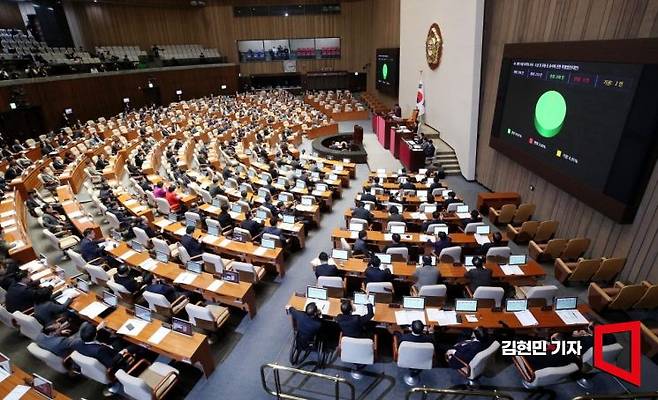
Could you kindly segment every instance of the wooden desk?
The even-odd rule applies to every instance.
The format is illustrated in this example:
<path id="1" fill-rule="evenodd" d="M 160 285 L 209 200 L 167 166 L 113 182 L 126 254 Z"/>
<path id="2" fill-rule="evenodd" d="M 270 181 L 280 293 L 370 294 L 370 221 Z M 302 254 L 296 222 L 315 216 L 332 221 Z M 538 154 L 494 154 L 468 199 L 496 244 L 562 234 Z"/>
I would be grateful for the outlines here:
<path id="1" fill-rule="evenodd" d="M 0 383 L 0 397 L 4 398 L 18 386 L 31 386 L 32 375 L 18 368 L 12 360 L 11 365 L 12 373 Z M 27 392 L 20 397 L 21 400 L 43 400 L 47 398 L 31 387 Z M 67 400 L 71 398 L 59 392 L 55 391 L 54 396 L 54 400 Z"/>
<path id="2" fill-rule="evenodd" d="M 566 325 L 553 310 L 544 311 L 539 307 L 531 307 L 530 310 L 539 323 L 538 325 L 525 327 L 521 325 L 516 317 L 513 313 L 508 313 L 503 311 L 495 312 L 490 308 L 478 308 L 477 312 L 473 313 L 458 313 L 459 315 L 470 314 L 474 314 L 478 317 L 478 322 L 471 323 L 462 318 L 464 322 L 448 326 L 451 329 L 474 329 L 478 327 L 486 329 L 498 329 L 505 328 L 501 321 L 514 330 L 532 331 L 540 329 L 547 330 L 557 330 L 572 331 L 587 324 L 575 325 Z M 374 313 L 374 322 L 391 326 L 397 326 L 395 312 L 402 310 L 399 308 L 390 308 L 388 304 L 376 303 Z M 340 305 L 341 299 L 335 298 L 328 298 L 330 305 L 328 313 L 323 316 L 334 319 L 340 312 Z M 303 310 L 307 298 L 294 295 L 292 295 L 288 303 L 296 309 Z M 585 304 L 580 304 L 577 309 L 586 317 L 591 314 L 591 310 L 589 306 Z M 428 319 L 427 315 L 425 315 L 426 322 L 431 326 L 439 326 L 436 322 Z"/>
<path id="3" fill-rule="evenodd" d="M 525 275 L 505 275 L 499 264 L 494 262 L 486 262 L 485 267 L 491 270 L 494 279 L 510 283 L 514 285 L 519 283 L 534 282 L 538 279 L 545 277 L 546 274 L 543 268 L 535 260 L 529 259 L 526 264 L 519 266 Z M 464 284 L 469 282 L 465 275 L 467 271 L 463 265 L 455 266 L 450 263 L 439 263 L 436 267 L 439 271 L 443 280 L 449 283 L 458 284 Z M 334 259 L 337 268 L 350 276 L 364 276 L 368 262 L 364 259 L 356 258 L 350 258 L 347 260 L 338 260 Z M 391 267 L 393 276 L 405 279 L 411 278 L 417 269 L 416 264 L 409 264 L 405 262 L 392 262 Z"/>
<path id="4" fill-rule="evenodd" d="M 88 164 L 89 160 L 86 156 L 81 156 L 79 160 L 74 164 L 70 164 L 63 172 L 59 177 L 61 185 L 70 185 L 74 193 L 78 194 L 83 183 L 86 178 L 85 169 Z"/>
<path id="5" fill-rule="evenodd" d="M 502 208 L 501 207 L 506 204 L 516 204 L 517 206 L 520 204 L 521 200 L 520 194 L 515 192 L 480 192 L 478 194 L 476 207 L 482 213 L 486 214 L 489 207 L 493 207 L 496 209 Z"/>
<path id="6" fill-rule="evenodd" d="M 323 136 L 326 136 L 338 133 L 338 123 L 330 123 L 332 124 L 318 126 L 320 127 L 311 128 L 305 132 L 307 138 L 312 139 Z"/>
<path id="7" fill-rule="evenodd" d="M 147 205 L 142 204 L 137 200 L 133 198 L 130 194 L 126 193 L 120 193 L 117 197 L 122 206 L 128 210 L 133 216 L 141 217 L 145 217 L 151 223 L 154 219 L 154 213 L 152 209 Z"/>
<path id="8" fill-rule="evenodd" d="M 13 194 L 8 194 L 6 198 L 0 203 L 0 222 L 3 226 L 3 238 L 10 244 L 15 244 L 15 247 L 9 249 L 9 253 L 10 257 L 20 263 L 26 263 L 37 258 L 36 253 L 32 245 L 31 239 L 27 232 L 27 222 L 26 207 L 23 194 L 19 190 L 15 189 Z"/>
<path id="9" fill-rule="evenodd" d="M 46 158 L 36 162 L 25 170 L 24 170 L 22 174 L 11 181 L 10 185 L 20 191 L 24 198 L 27 198 L 27 193 L 43 185 L 39 179 L 39 175 L 43 169 L 51 163 L 51 158 Z"/>
<path id="10" fill-rule="evenodd" d="M 137 336 L 122 335 L 122 338 L 129 342 L 146 348 L 164 356 L 180 361 L 187 362 L 193 365 L 198 364 L 207 378 L 215 370 L 215 365 L 206 336 L 196 332 L 192 336 L 188 336 L 170 331 L 160 343 L 154 344 L 147 340 L 164 324 L 159 320 L 154 318 Z M 116 332 L 130 319 L 134 318 L 131 311 L 120 305 L 111 314 L 104 318 L 97 317 L 92 320 L 78 313 L 95 301 L 100 301 L 94 293 L 86 293 L 75 298 L 70 305 L 70 308 L 77 312 L 82 318 L 97 325 L 104 321 L 106 329 Z"/>
<path id="11" fill-rule="evenodd" d="M 82 235 L 86 229 L 90 228 L 94 230 L 97 238 L 102 238 L 103 236 L 100 226 L 94 222 L 92 218 L 88 216 L 86 212 L 76 199 L 69 185 L 65 186 L 58 186 L 57 191 L 58 200 L 61 204 L 67 217 L 76 229 L 77 232 Z"/>
<path id="12" fill-rule="evenodd" d="M 285 267 L 283 263 L 283 249 L 279 248 L 260 250 L 261 247 L 251 242 L 241 242 L 235 241 L 223 236 L 213 236 L 208 234 L 200 229 L 196 229 L 193 235 L 195 238 L 200 239 L 205 246 L 213 250 L 214 253 L 222 255 L 229 255 L 256 265 L 261 265 L 274 266 L 281 279 L 285 274 Z M 162 230 L 177 241 L 184 235 L 185 226 L 183 222 L 176 222 L 165 226 Z M 166 219 L 161 217 L 154 221 L 155 228 L 160 229 L 157 225 Z"/>
<path id="13" fill-rule="evenodd" d="M 433 220 L 432 213 L 425 213 L 405 211 L 401 214 L 406 224 L 414 224 L 417 226 L 414 230 L 418 230 L 418 226 L 422 225 L 426 221 Z M 389 211 L 384 210 L 370 210 L 374 221 L 380 223 L 383 229 L 385 229 L 390 217 Z M 442 223 L 449 225 L 461 225 L 461 219 L 453 213 L 441 213 Z M 349 227 L 349 222 L 352 216 L 352 209 L 347 209 L 344 213 L 346 227 Z"/>
<path id="14" fill-rule="evenodd" d="M 436 239 L 434 235 L 429 235 L 422 233 L 407 233 L 401 235 L 402 238 L 401 243 L 406 243 L 410 245 L 422 245 L 426 244 L 428 240 L 433 243 Z M 473 234 L 455 233 L 450 233 L 449 236 L 451 238 L 453 246 L 472 247 L 479 246 Z M 382 247 L 392 242 L 391 234 L 379 231 L 366 231 L 366 241 L 373 242 Z M 343 229 L 337 228 L 332 231 L 332 239 L 334 242 L 334 248 L 340 248 L 340 239 L 343 238 L 349 241 L 354 241 L 358 236 L 358 232 L 353 232 Z M 505 233 L 502 233 L 503 239 L 502 243 L 507 243 L 508 239 Z M 491 241 L 493 233 L 489 235 Z"/>
<path id="15" fill-rule="evenodd" d="M 405 167 L 409 171 L 417 171 L 425 166 L 425 154 L 423 148 L 415 148 L 413 142 L 408 140 L 402 139 L 400 141 L 399 158 L 401 162 Z"/>
<path id="16" fill-rule="evenodd" d="M 238 308 L 249 313 L 252 319 L 256 314 L 256 309 L 255 296 L 252 283 L 247 282 L 241 282 L 237 284 L 225 282 L 216 290 L 209 290 L 207 287 L 217 279 L 211 274 L 203 272 L 190 284 L 183 284 L 173 283 L 178 276 L 186 270 L 180 265 L 173 262 L 164 263 L 153 260 L 157 263 L 155 267 L 149 270 L 153 274 L 175 285 L 177 285 L 187 290 L 199 293 L 206 299 L 215 302 Z M 114 257 L 132 268 L 142 272 L 146 271 L 142 266 L 146 261 L 152 258 L 148 252 L 137 253 L 125 259 L 120 257 L 130 249 L 125 242 L 120 242 L 118 247 L 108 252 Z"/>

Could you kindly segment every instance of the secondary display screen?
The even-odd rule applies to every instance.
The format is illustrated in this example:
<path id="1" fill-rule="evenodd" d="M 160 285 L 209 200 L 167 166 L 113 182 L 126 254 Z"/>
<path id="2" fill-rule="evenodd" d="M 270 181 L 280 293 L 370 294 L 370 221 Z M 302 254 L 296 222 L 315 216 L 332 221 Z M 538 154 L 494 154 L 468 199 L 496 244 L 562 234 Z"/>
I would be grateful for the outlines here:
<path id="1" fill-rule="evenodd" d="M 580 180 L 596 190 L 603 191 L 618 147 L 633 99 L 642 65 L 525 60 L 515 59 L 511 64 L 499 133 L 500 138 L 517 146 L 522 146 L 525 151 L 549 164 L 551 168 L 555 168 Z"/>
<path id="2" fill-rule="evenodd" d="M 388 49 L 376 49 L 376 86 L 377 90 L 387 93 L 397 95 L 398 91 L 399 65 L 399 48 L 392 48 Z"/>
<path id="3" fill-rule="evenodd" d="M 658 82 L 658 56 L 652 51 L 658 43 L 652 39 L 506 44 L 501 66 L 490 140 L 490 146 L 537 175 L 617 222 L 631 223 L 644 194 L 658 155 Z M 540 180 L 530 176 L 530 185 L 539 185 L 538 190 L 547 190 L 547 186 Z"/>

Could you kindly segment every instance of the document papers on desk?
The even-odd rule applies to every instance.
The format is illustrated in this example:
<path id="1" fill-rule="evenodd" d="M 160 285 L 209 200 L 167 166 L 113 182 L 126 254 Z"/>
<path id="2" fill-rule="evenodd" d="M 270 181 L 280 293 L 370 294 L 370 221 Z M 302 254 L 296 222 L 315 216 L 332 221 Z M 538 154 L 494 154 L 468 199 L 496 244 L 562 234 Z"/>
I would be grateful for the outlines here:
<path id="1" fill-rule="evenodd" d="M 207 290 L 212 291 L 217 291 L 224 283 L 224 281 L 215 279 L 207 288 Z"/>
<path id="2" fill-rule="evenodd" d="M 215 244 L 216 241 L 220 239 L 216 236 L 208 234 L 205 235 L 201 237 L 201 242 L 203 242 L 205 244 Z"/>
<path id="3" fill-rule="evenodd" d="M 138 335 L 148 325 L 147 321 L 139 319 L 129 319 L 121 326 L 117 332 L 118 334 L 130 336 L 134 337 Z"/>
<path id="4" fill-rule="evenodd" d="M 582 315 L 579 310 L 575 309 L 569 309 L 567 310 L 555 310 L 556 313 L 564 323 L 568 325 L 581 324 L 588 324 L 588 320 Z"/>
<path id="5" fill-rule="evenodd" d="M 502 270 L 505 275 L 524 275 L 524 273 L 518 265 L 500 265 L 501 270 Z"/>
<path id="6" fill-rule="evenodd" d="M 156 222 L 155 221 L 155 225 L 161 228 L 164 228 L 172 224 L 173 224 L 173 222 L 165 218 L 164 218 L 160 220 Z"/>
<path id="7" fill-rule="evenodd" d="M 5 400 L 18 400 L 22 398 L 30 389 L 31 388 L 30 386 L 22 385 L 17 385 L 2 399 Z"/>
<path id="8" fill-rule="evenodd" d="M 170 329 L 164 327 L 160 327 L 148 340 L 149 343 L 156 345 L 160 343 L 171 331 Z"/>
<path id="9" fill-rule="evenodd" d="M 306 310 L 306 306 L 311 303 L 315 303 L 318 308 L 322 313 L 323 314 L 328 314 L 328 313 L 330 306 L 330 302 L 326 300 L 323 300 L 311 298 L 307 298 L 304 307 Z"/>
<path id="10" fill-rule="evenodd" d="M 457 217 L 461 219 L 466 219 L 471 217 L 470 213 L 466 212 L 464 213 L 456 213 Z"/>
<path id="11" fill-rule="evenodd" d="M 435 321 L 441 326 L 455 325 L 458 324 L 456 311 L 443 310 L 434 308 L 427 308 L 426 311 L 428 320 Z"/>
<path id="12" fill-rule="evenodd" d="M 147 271 L 151 271 L 155 269 L 158 265 L 157 261 L 151 258 L 148 258 L 141 263 L 139 264 L 140 268 L 141 268 Z"/>
<path id="13" fill-rule="evenodd" d="M 174 232 L 177 236 L 182 236 L 186 234 L 186 230 L 187 228 L 185 225 Z"/>
<path id="14" fill-rule="evenodd" d="M 232 240 L 224 238 L 219 244 L 220 247 L 228 247 L 231 243 L 231 241 Z"/>
<path id="15" fill-rule="evenodd" d="M 253 254 L 257 256 L 262 256 L 266 253 L 268 249 L 265 247 L 263 247 L 259 246 L 258 248 L 254 250 Z"/>
<path id="16" fill-rule="evenodd" d="M 95 301 L 90 304 L 80 311 L 80 314 L 89 318 L 92 319 L 96 318 L 96 317 L 108 308 L 106 305 L 100 302 L 96 301 Z"/>
<path id="17" fill-rule="evenodd" d="M 137 252 L 129 249 L 118 257 L 125 261 L 132 256 L 136 254 L 137 254 Z"/>
<path id="18" fill-rule="evenodd" d="M 279 224 L 278 222 L 278 227 L 283 230 L 291 231 L 295 231 L 295 224 L 287 223 L 280 222 Z"/>
<path id="19" fill-rule="evenodd" d="M 187 272 L 181 272 L 176 278 L 173 283 L 180 283 L 189 285 L 190 284 L 195 280 L 198 275 L 193 273 Z"/>
<path id="20" fill-rule="evenodd" d="M 478 233 L 474 234 L 474 237 L 476 241 L 479 245 L 484 245 L 482 244 L 490 243 L 490 239 L 489 239 L 488 235 L 476 234 Z"/>
<path id="21" fill-rule="evenodd" d="M 419 311 L 403 310 L 401 311 L 396 311 L 395 314 L 396 322 L 398 326 L 405 325 L 410 325 L 415 320 L 419 320 L 426 324 L 425 315 L 425 311 Z"/>
<path id="22" fill-rule="evenodd" d="M 11 374 L 4 369 L 2 368 L 0 368 L 0 382 L 4 381 L 5 379 L 11 375 Z"/>
<path id="23" fill-rule="evenodd" d="M 538 322 L 530 310 L 523 310 L 525 311 L 520 311 L 514 312 L 514 314 L 521 324 L 523 326 L 531 326 L 538 325 Z"/>

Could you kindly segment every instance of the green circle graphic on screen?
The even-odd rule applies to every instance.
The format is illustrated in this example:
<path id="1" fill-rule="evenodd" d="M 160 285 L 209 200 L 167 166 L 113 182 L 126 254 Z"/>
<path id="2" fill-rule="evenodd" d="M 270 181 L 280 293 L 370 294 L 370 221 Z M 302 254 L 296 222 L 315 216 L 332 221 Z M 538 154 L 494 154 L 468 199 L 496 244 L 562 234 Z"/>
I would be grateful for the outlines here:
<path id="1" fill-rule="evenodd" d="M 563 96 L 557 91 L 551 90 L 543 93 L 539 98 L 535 106 L 534 121 L 535 128 L 541 136 L 548 138 L 556 136 L 562 128 L 566 115 L 566 102 Z"/>
<path id="2" fill-rule="evenodd" d="M 382 76 L 384 80 L 387 80 L 388 72 L 388 66 L 387 64 L 383 64 L 382 69 Z"/>

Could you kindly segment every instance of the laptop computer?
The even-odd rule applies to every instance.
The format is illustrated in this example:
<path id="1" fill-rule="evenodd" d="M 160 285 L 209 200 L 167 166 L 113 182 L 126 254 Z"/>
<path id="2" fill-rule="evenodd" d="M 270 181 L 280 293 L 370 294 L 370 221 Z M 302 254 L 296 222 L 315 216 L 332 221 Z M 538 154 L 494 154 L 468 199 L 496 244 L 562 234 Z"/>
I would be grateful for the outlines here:
<path id="1" fill-rule="evenodd" d="M 218 198 L 214 198 L 212 201 L 212 206 L 219 208 L 221 207 L 221 200 Z"/>
<path id="2" fill-rule="evenodd" d="M 335 174 L 330 174 L 328 178 L 328 180 L 333 181 L 334 181 L 338 180 L 338 176 Z"/>
<path id="3" fill-rule="evenodd" d="M 510 255 L 508 262 L 509 265 L 523 265 L 527 263 L 527 255 Z"/>
<path id="4" fill-rule="evenodd" d="M 77 278 L 76 279 L 76 288 L 82 292 L 84 293 L 88 293 L 89 292 L 90 282 L 80 277 L 79 277 Z"/>
<path id="5" fill-rule="evenodd" d="M 231 212 L 240 214 L 241 212 L 242 214 L 242 206 L 241 206 L 238 204 L 233 204 L 231 207 Z"/>
<path id="6" fill-rule="evenodd" d="M 270 195 L 269 191 L 265 189 L 261 188 L 258 191 L 258 197 L 265 198 L 269 195 Z"/>
<path id="7" fill-rule="evenodd" d="M 214 226 L 208 226 L 208 230 L 207 231 L 208 235 L 215 236 L 219 236 L 219 228 L 220 227 L 212 225 Z"/>
<path id="8" fill-rule="evenodd" d="M 458 205 L 456 209 L 456 212 L 459 213 L 469 213 L 469 209 L 468 205 Z"/>
<path id="9" fill-rule="evenodd" d="M 304 307 L 305 308 L 309 303 L 314 302 L 324 315 L 328 312 L 330 304 L 328 300 L 327 301 L 328 296 L 327 289 L 310 286 L 307 286 L 306 295 L 306 301 Z"/>
<path id="10" fill-rule="evenodd" d="M 470 267 L 474 266 L 473 261 L 473 259 L 477 256 L 465 256 L 465 260 L 464 265 L 466 266 L 470 266 Z"/>
<path id="11" fill-rule="evenodd" d="M 316 183 L 315 189 L 318 191 L 324 192 L 327 191 L 327 186 L 326 184 L 322 184 L 318 183 L 317 185 Z"/>
<path id="12" fill-rule="evenodd" d="M 151 311 L 148 307 L 141 306 L 139 305 L 135 305 L 135 317 L 142 320 L 149 322 L 152 320 Z"/>
<path id="13" fill-rule="evenodd" d="M 11 369 L 11 363 L 10 358 L 9 358 L 5 355 L 1 353 L 0 354 L 0 369 L 4 370 L 6 372 L 11 374 L 12 370 Z"/>
<path id="14" fill-rule="evenodd" d="M 527 310 L 528 306 L 528 302 L 527 299 L 508 299 L 506 300 L 505 311 L 508 312 L 518 312 Z"/>
<path id="15" fill-rule="evenodd" d="M 490 226 L 486 225 L 482 225 L 484 226 L 477 226 L 476 229 L 476 234 L 481 235 L 489 235 L 490 233 Z"/>
<path id="16" fill-rule="evenodd" d="M 306 186 L 305 182 L 300 180 L 297 180 L 295 184 L 295 188 L 302 189 L 304 189 Z"/>
<path id="17" fill-rule="evenodd" d="M 37 392 L 44 397 L 48 399 L 54 399 L 55 395 L 54 388 L 52 382 L 33 372 L 32 377 L 32 388 Z"/>
<path id="18" fill-rule="evenodd" d="M 449 227 L 444 225 L 445 226 L 435 226 L 434 229 L 434 235 L 438 235 L 441 232 L 445 232 L 443 233 L 448 234 L 449 232 Z"/>
<path id="19" fill-rule="evenodd" d="M 232 283 L 236 283 L 236 284 L 240 282 L 239 273 L 235 271 L 231 271 L 225 270 L 222 273 L 222 280 L 228 282 Z"/>
<path id="20" fill-rule="evenodd" d="M 311 175 L 313 179 L 320 179 L 320 173 L 316 171 L 317 172 L 312 172 L 312 174 Z"/>
<path id="21" fill-rule="evenodd" d="M 475 299 L 456 299 L 455 302 L 455 311 L 458 312 L 476 312 L 477 310 L 477 300 Z"/>
<path id="22" fill-rule="evenodd" d="M 197 261 L 189 261 L 186 263 L 186 267 L 187 271 L 197 274 L 203 273 L 202 272 L 202 263 Z"/>
<path id="23" fill-rule="evenodd" d="M 404 225 L 392 225 L 390 231 L 393 234 L 404 234 L 406 230 L 406 226 Z"/>
<path id="24" fill-rule="evenodd" d="M 175 332 L 188 336 L 192 336 L 193 334 L 192 324 L 189 322 L 179 318 L 173 317 L 172 318 L 172 330 Z"/>
<path id="25" fill-rule="evenodd" d="M 107 291 L 102 291 L 102 303 L 108 307 L 98 315 L 100 318 L 104 318 L 109 315 L 116 310 L 118 303 L 118 296 L 115 295 Z"/>
<path id="26" fill-rule="evenodd" d="M 313 199 L 309 197 L 302 197 L 301 202 L 302 205 L 307 206 L 312 206 L 313 204 Z"/>
<path id="27" fill-rule="evenodd" d="M 359 232 L 363 230 L 364 229 L 364 225 L 361 223 L 350 222 L 349 226 L 349 230 L 353 232 Z"/>
<path id="28" fill-rule="evenodd" d="M 376 253 L 375 256 L 376 257 L 380 260 L 381 264 L 391 264 L 392 260 L 392 255 L 383 253 Z"/>
<path id="29" fill-rule="evenodd" d="M 437 210 L 437 206 L 435 205 L 426 205 L 424 208 L 424 212 L 427 213 L 433 213 Z"/>
<path id="30" fill-rule="evenodd" d="M 267 212 L 261 209 L 260 209 L 256 211 L 256 218 L 262 220 L 264 220 L 268 218 Z"/>
<path id="31" fill-rule="evenodd" d="M 404 295 L 403 300 L 402 308 L 409 310 L 424 310 L 425 306 L 425 297 L 405 296 Z"/>
<path id="32" fill-rule="evenodd" d="M 173 213 L 169 213 L 167 217 L 168 220 L 172 222 L 177 222 L 178 218 L 177 214 Z"/>
<path id="33" fill-rule="evenodd" d="M 287 224 L 294 224 L 295 222 L 295 216 L 290 214 L 284 214 L 283 217 L 283 222 Z"/>
<path id="34" fill-rule="evenodd" d="M 556 311 L 561 310 L 572 310 L 577 308 L 578 302 L 578 298 L 576 297 L 555 297 L 554 301 L 555 309 Z"/>
<path id="35" fill-rule="evenodd" d="M 276 246 L 276 241 L 273 239 L 269 239 L 263 238 L 261 241 L 261 247 L 268 249 L 274 249 Z"/>
<path id="36" fill-rule="evenodd" d="M 334 259 L 343 260 L 347 260 L 349 257 L 349 250 L 338 249 L 334 249 L 333 248 L 331 257 Z"/>
<path id="37" fill-rule="evenodd" d="M 186 217 L 185 220 L 185 225 L 188 226 L 194 226 L 195 228 L 197 220 L 193 218 L 189 217 Z"/>
<path id="38" fill-rule="evenodd" d="M 278 180 L 276 181 L 277 185 L 284 186 L 286 185 L 287 181 L 285 178 L 280 177 L 276 179 Z"/>
<path id="39" fill-rule="evenodd" d="M 137 252 L 141 252 L 144 250 L 144 246 L 142 246 L 142 244 L 135 240 L 130 241 L 130 245 L 131 249 Z"/>

